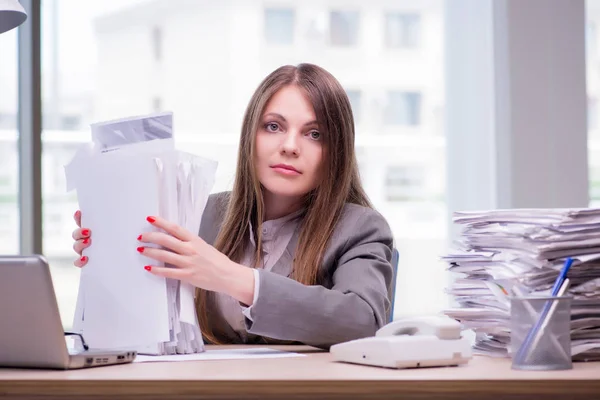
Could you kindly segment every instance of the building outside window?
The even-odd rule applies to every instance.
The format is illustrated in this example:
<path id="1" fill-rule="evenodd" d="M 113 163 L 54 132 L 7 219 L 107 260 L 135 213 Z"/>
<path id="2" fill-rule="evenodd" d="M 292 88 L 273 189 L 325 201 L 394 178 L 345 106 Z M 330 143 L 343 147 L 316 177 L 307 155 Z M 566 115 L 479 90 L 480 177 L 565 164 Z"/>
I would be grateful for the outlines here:
<path id="1" fill-rule="evenodd" d="M 385 43 L 388 48 L 396 48 L 413 49 L 418 47 L 420 42 L 421 28 L 421 17 L 417 14 L 407 14 L 395 12 L 393 13 L 386 13 L 385 18 Z"/>
<path id="2" fill-rule="evenodd" d="M 264 36 L 267 44 L 280 45 L 291 45 L 294 41 L 294 31 L 295 13 L 293 9 L 283 8 L 267 8 L 264 12 L 265 23 L 264 28 Z"/>
<path id="3" fill-rule="evenodd" d="M 423 167 L 415 166 L 406 166 L 392 165 L 386 169 L 385 183 L 387 200 L 392 201 L 412 201 L 426 199 L 427 197 L 425 179 L 426 181 L 426 171 Z"/>
<path id="4" fill-rule="evenodd" d="M 354 117 L 355 121 L 355 123 L 359 123 L 360 121 L 361 109 L 361 100 L 362 96 L 360 90 L 346 90 L 347 95 L 349 99 Z"/>
<path id="5" fill-rule="evenodd" d="M 393 91 L 389 91 L 387 94 L 387 105 L 385 109 L 384 122 L 387 125 L 416 126 L 421 124 L 421 93 L 417 92 Z"/>
<path id="6" fill-rule="evenodd" d="M 338 47 L 344 47 L 357 46 L 359 33 L 359 22 L 360 16 L 358 11 L 332 11 L 330 14 L 330 23 L 329 27 L 330 39 L 330 45 Z"/>

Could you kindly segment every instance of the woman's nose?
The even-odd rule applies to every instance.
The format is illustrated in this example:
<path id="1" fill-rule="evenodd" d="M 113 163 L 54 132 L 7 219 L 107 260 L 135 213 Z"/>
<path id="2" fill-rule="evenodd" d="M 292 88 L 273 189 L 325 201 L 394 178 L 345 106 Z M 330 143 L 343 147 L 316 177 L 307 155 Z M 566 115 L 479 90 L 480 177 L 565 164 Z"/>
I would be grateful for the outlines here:
<path id="1" fill-rule="evenodd" d="M 293 155 L 299 155 L 299 145 L 298 141 L 300 135 L 292 131 L 288 131 L 284 136 L 281 148 L 282 152 Z"/>

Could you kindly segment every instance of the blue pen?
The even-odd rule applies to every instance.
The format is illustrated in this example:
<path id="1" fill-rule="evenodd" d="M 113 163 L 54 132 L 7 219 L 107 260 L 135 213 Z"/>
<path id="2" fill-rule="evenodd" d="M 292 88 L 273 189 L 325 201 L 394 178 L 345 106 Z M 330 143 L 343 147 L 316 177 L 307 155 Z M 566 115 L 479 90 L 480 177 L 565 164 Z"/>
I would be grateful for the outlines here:
<path id="1" fill-rule="evenodd" d="M 559 275 L 556 280 L 552 290 L 552 296 L 557 296 L 558 293 L 560 289 L 573 262 L 573 259 L 569 257 L 565 261 L 564 265 Z"/>
<path id="2" fill-rule="evenodd" d="M 531 342 L 538 333 L 543 322 L 546 318 L 551 306 L 552 302 L 548 301 L 545 305 L 540 317 L 534 327 L 529 331 L 527 336 L 514 357 L 522 363 L 525 355 L 531 345 Z M 551 296 L 556 298 L 571 266 L 574 260 L 570 257 L 565 260 L 564 265 L 559 274 L 552 289 Z"/>

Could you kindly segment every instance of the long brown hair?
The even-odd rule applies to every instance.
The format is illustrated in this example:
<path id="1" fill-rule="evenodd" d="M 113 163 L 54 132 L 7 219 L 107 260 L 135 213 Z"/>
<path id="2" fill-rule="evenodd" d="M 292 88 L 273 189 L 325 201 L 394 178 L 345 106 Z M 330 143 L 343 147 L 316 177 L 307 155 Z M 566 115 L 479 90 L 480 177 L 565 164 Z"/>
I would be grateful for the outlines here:
<path id="1" fill-rule="evenodd" d="M 353 203 L 368 207 L 371 205 L 361 185 L 354 151 L 355 139 L 354 120 L 349 100 L 342 86 L 331 74 L 322 68 L 311 64 L 301 64 L 297 66 L 286 65 L 279 68 L 265 78 L 254 93 L 244 115 L 234 184 L 221 228 L 215 243 L 216 248 L 231 259 L 237 262 L 241 260 L 249 242 L 250 222 L 254 228 L 256 250 L 254 257 L 254 267 L 261 261 L 262 235 L 261 227 L 265 213 L 261 187 L 255 166 L 255 139 L 266 105 L 275 93 L 285 86 L 296 85 L 304 91 L 314 110 L 324 146 L 324 156 L 321 168 L 321 182 L 318 187 L 306 196 L 306 214 L 303 218 L 292 270 L 292 278 L 308 286 L 318 282 L 318 271 L 325 251 L 345 203 Z M 206 303 L 212 299 L 208 292 L 199 289 L 197 295 L 197 308 L 201 331 L 207 340 L 217 344 L 222 342 L 212 329 Z"/>

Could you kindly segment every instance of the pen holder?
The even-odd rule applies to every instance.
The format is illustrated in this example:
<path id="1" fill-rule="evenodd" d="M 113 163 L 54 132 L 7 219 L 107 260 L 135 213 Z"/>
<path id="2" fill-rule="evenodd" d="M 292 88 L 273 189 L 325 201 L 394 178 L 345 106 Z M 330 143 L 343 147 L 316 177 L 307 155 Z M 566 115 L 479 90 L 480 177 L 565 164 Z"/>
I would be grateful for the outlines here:
<path id="1" fill-rule="evenodd" d="M 572 368 L 570 331 L 571 305 L 572 296 L 549 297 L 535 297 L 511 297 L 511 331 L 510 350 L 512 358 L 512 368 L 523 370 L 560 370 Z"/>

